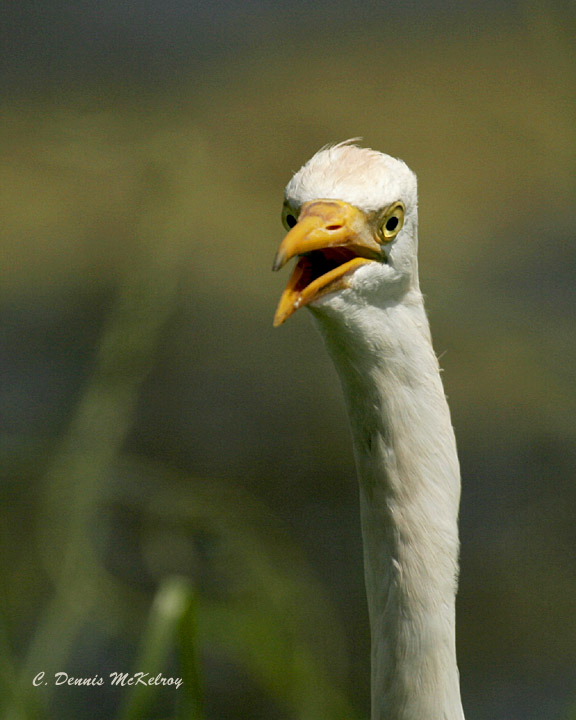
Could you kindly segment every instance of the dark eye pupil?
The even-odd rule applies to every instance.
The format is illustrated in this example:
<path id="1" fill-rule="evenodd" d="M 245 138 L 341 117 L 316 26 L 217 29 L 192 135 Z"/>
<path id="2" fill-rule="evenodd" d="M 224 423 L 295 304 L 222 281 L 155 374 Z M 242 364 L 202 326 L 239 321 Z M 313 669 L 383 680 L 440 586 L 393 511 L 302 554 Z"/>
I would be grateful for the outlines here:
<path id="1" fill-rule="evenodd" d="M 399 221 L 397 217 L 393 216 L 392 215 L 387 221 L 385 226 L 388 231 L 393 231 L 397 228 Z"/>
<path id="2" fill-rule="evenodd" d="M 296 218 L 292 215 L 287 215 L 286 218 L 286 224 L 287 224 L 289 228 L 293 228 L 297 223 L 297 222 Z"/>

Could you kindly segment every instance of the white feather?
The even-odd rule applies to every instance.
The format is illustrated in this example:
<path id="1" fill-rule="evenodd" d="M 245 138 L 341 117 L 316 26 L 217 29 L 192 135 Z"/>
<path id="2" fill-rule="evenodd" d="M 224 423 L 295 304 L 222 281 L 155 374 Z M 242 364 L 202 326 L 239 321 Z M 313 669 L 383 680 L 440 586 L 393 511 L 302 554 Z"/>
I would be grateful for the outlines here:
<path id="1" fill-rule="evenodd" d="M 402 196 L 414 208 L 417 204 L 417 189 L 416 176 L 403 161 L 382 153 L 355 145 L 353 140 L 349 140 L 323 148 L 312 157 L 292 178 L 286 188 L 285 198 L 296 207 L 311 199 L 343 199 L 367 213 L 388 205 Z"/>

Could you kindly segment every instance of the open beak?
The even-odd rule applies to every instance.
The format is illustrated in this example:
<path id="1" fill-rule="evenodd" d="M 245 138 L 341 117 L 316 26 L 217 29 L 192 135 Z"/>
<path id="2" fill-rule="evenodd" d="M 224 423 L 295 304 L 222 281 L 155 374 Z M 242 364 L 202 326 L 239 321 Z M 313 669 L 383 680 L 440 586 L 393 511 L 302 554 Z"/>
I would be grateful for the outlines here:
<path id="1" fill-rule="evenodd" d="M 272 270 L 280 270 L 293 256 L 299 258 L 280 300 L 274 319 L 274 326 L 280 325 L 297 310 L 324 295 L 346 287 L 349 275 L 360 266 L 382 258 L 381 247 L 370 227 L 366 215 L 354 206 L 340 200 L 317 200 L 303 205 L 296 225 L 287 233 L 278 250 Z"/>

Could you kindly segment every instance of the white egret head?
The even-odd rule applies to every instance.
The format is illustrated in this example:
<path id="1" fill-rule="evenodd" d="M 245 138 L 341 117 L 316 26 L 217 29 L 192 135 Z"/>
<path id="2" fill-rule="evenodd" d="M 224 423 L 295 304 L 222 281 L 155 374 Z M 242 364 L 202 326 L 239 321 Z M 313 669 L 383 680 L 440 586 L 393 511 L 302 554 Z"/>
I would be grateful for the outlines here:
<path id="1" fill-rule="evenodd" d="M 294 176 L 286 187 L 282 218 L 288 232 L 278 251 L 274 264 L 276 271 L 294 256 L 298 259 L 276 313 L 275 324 L 279 325 L 300 307 L 308 305 L 317 311 L 346 312 L 346 308 L 369 304 L 378 304 L 401 297 L 409 288 L 418 288 L 417 257 L 417 183 L 415 174 L 402 161 L 371 149 L 358 147 L 353 140 L 320 149 Z"/>

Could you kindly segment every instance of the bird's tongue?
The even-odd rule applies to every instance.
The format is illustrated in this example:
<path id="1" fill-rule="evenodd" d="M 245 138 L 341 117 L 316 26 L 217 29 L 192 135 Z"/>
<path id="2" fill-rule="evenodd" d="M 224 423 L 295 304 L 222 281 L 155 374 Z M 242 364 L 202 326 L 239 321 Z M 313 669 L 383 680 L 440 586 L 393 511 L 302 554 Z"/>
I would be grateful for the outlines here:
<path id="1" fill-rule="evenodd" d="M 274 325 L 278 326 L 297 310 L 324 295 L 347 287 L 347 276 L 360 266 L 373 261 L 363 257 L 359 257 L 352 251 L 346 248 L 327 248 L 329 249 L 315 251 L 299 258 L 280 300 L 274 320 Z"/>
<path id="2" fill-rule="evenodd" d="M 343 265 L 356 257 L 354 252 L 345 248 L 326 248 L 328 249 L 315 251 L 303 256 L 299 259 L 295 269 L 298 269 L 298 276 L 294 278 L 296 282 L 292 289 L 301 292 L 313 282 L 327 273 Z M 293 278 L 291 277 L 289 285 Z"/>

